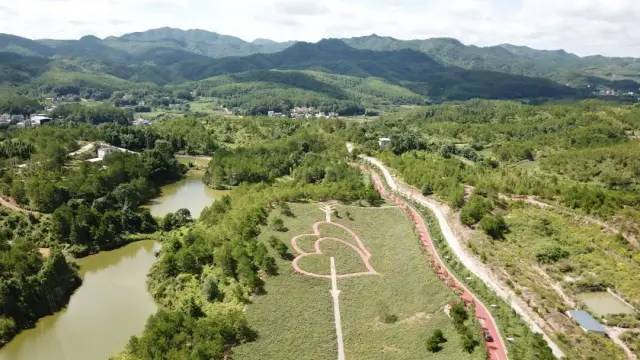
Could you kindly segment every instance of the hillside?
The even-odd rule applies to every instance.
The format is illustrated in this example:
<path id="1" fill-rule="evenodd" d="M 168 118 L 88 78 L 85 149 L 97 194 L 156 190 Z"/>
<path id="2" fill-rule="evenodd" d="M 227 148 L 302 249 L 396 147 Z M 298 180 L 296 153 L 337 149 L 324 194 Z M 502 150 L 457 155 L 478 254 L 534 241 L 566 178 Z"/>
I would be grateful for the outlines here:
<path id="1" fill-rule="evenodd" d="M 308 70 L 260 70 L 228 75 L 222 75 L 191 83 L 180 85 L 187 89 L 194 89 L 198 95 L 220 99 L 226 108 L 239 108 L 241 113 L 250 114 L 266 113 L 268 110 L 285 111 L 294 106 L 303 105 L 312 106 L 328 111 L 336 111 L 346 115 L 362 111 L 362 107 L 369 109 L 381 109 L 387 106 L 405 104 L 422 104 L 424 97 L 405 88 L 374 77 L 363 78 Z"/>
<path id="2" fill-rule="evenodd" d="M 497 46 L 483 47 L 462 44 L 459 40 L 447 38 L 436 38 L 421 40 L 403 40 L 375 35 L 342 39 L 349 45 L 356 48 L 381 51 L 390 50 L 410 49 L 422 52 L 431 56 L 436 60 L 447 65 L 457 66 L 468 69 L 494 71 L 526 76 L 547 78 L 567 85 L 583 87 L 588 83 L 598 83 L 598 79 L 588 79 L 594 77 L 609 80 L 619 80 L 628 79 L 640 81 L 640 59 L 597 56 L 580 57 L 562 50 L 537 50 L 526 47 L 507 44 Z M 609 85 L 618 85 L 614 83 Z"/>
<path id="3" fill-rule="evenodd" d="M 291 42 L 280 43 L 269 40 L 262 39 L 252 42 L 248 42 L 236 37 L 216 33 L 202 30 L 183 30 L 165 27 L 141 32 L 126 34 L 120 37 L 108 37 L 103 42 L 113 48 L 135 53 L 141 50 L 160 47 L 181 50 L 200 55 L 215 58 L 234 56 L 244 56 L 256 53 L 270 53 L 280 51 L 292 44 Z"/>
<path id="4" fill-rule="evenodd" d="M 273 54 L 258 54 L 241 58 L 226 58 L 216 60 L 202 70 L 202 74 L 210 76 L 254 70 L 282 69 L 297 70 L 306 69 L 359 77 L 377 77 L 407 88 L 414 92 L 438 99 L 497 98 L 552 97 L 568 95 L 574 93 L 571 89 L 546 80 L 486 71 L 466 70 L 458 67 L 444 66 L 425 54 L 417 51 L 406 49 L 390 51 L 356 50 L 340 40 L 330 39 L 313 44 L 309 43 L 297 43 L 281 52 Z"/>
<path id="5" fill-rule="evenodd" d="M 33 43 L 26 39 L 11 37 L 5 42 L 5 50 L 21 44 L 21 48 L 39 52 L 40 57 L 30 57 L 28 62 L 34 66 L 25 69 L 8 58 L 1 63 L 8 69 L 0 82 L 15 84 L 29 82 L 51 88 L 62 84 L 98 89 L 102 92 L 126 87 L 126 82 L 165 85 L 205 79 L 210 77 L 262 70 L 309 70 L 352 77 L 381 79 L 407 92 L 437 101 L 448 99 L 491 98 L 543 98 L 572 95 L 574 91 L 551 81 L 495 72 L 472 70 L 442 64 L 422 52 L 409 49 L 379 51 L 356 49 L 337 39 L 323 40 L 317 43 L 297 43 L 277 53 L 230 57 L 215 59 L 175 47 L 149 46 L 130 46 L 126 48 L 113 48 L 114 39 L 101 40 L 92 36 L 86 36 L 78 40 L 41 40 Z M 280 86 L 274 99 L 292 95 L 291 89 L 295 88 L 300 91 L 295 96 L 299 99 L 310 98 L 312 103 L 326 103 L 328 95 L 332 101 L 345 100 L 344 96 L 325 93 L 328 78 L 317 79 L 312 83 L 305 81 L 303 86 L 294 78 L 283 81 L 281 77 L 294 76 L 284 72 L 275 83 Z M 175 32 L 169 29 L 127 35 L 121 38 L 130 41 L 148 43 L 166 38 L 167 33 L 185 35 L 184 40 L 192 44 L 210 36 L 201 32 Z M 262 94 L 263 86 L 242 89 L 254 98 Z M 260 40 L 256 43 L 262 47 L 275 45 L 268 41 Z M 37 46 L 46 46 L 54 56 L 43 56 L 48 52 Z M 229 45 L 238 41 L 222 37 Z M 308 91 L 324 93 L 322 99 Z M 295 100 L 296 104 L 308 102 Z"/>

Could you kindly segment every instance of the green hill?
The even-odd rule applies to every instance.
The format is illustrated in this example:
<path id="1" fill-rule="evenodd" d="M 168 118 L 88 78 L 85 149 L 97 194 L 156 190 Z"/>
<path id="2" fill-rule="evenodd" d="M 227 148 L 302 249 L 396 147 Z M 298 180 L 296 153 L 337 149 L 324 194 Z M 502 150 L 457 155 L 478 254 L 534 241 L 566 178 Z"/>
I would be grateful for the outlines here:
<path id="1" fill-rule="evenodd" d="M 601 78 L 607 80 L 615 80 L 628 79 L 640 82 L 640 59 L 597 56 L 580 57 L 562 50 L 538 50 L 523 46 L 518 46 L 507 44 L 497 46 L 481 47 L 463 44 L 457 40 L 446 38 L 436 38 L 421 40 L 402 40 L 374 35 L 367 36 L 342 39 L 349 45 L 356 48 L 381 51 L 390 50 L 410 49 L 422 52 L 431 56 L 436 60 L 444 64 L 461 67 L 467 69 L 493 71 L 526 76 L 547 78 L 565 84 L 583 87 L 599 80 L 594 78 Z"/>
<path id="2" fill-rule="evenodd" d="M 546 80 L 486 71 L 466 70 L 462 68 L 442 65 L 423 53 L 409 49 L 386 51 L 360 50 L 351 47 L 339 40 L 329 39 L 314 44 L 308 43 L 297 43 L 281 52 L 273 54 L 258 54 L 246 57 L 217 59 L 198 71 L 192 68 L 190 76 L 211 76 L 257 70 L 279 69 L 284 70 L 313 70 L 350 76 L 382 78 L 394 84 L 405 87 L 416 93 L 438 99 L 499 98 L 552 97 L 568 95 L 574 93 L 571 89 Z"/>
<path id="3" fill-rule="evenodd" d="M 354 77 L 307 70 L 259 70 L 229 75 L 222 75 L 199 81 L 182 85 L 187 89 L 195 89 L 199 95 L 221 99 L 224 106 L 230 108 L 238 108 L 242 113 L 251 114 L 265 113 L 270 110 L 279 111 L 286 111 L 294 106 L 314 106 L 326 111 L 337 111 L 343 114 L 363 112 L 364 108 L 381 109 L 389 105 L 408 104 L 419 104 L 424 102 L 424 97 L 405 88 L 390 83 L 382 79 Z"/>

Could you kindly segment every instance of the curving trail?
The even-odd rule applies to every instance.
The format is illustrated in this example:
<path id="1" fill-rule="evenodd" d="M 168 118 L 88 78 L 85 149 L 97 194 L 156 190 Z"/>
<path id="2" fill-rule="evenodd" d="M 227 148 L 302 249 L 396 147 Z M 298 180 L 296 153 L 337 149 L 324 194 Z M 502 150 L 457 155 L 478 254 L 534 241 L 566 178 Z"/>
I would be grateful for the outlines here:
<path id="1" fill-rule="evenodd" d="M 454 274 L 450 272 L 439 255 L 431 239 L 424 219 L 416 209 L 408 204 L 403 198 L 387 191 L 380 177 L 375 172 L 371 172 L 372 179 L 375 187 L 382 197 L 399 206 L 412 220 L 419 234 L 422 245 L 430 255 L 431 264 L 438 277 L 457 293 L 467 306 L 475 308 L 474 314 L 485 332 L 491 335 L 493 341 L 485 341 L 489 360 L 508 360 L 507 348 L 495 321 L 493 317 L 486 307 L 462 282 L 458 280 Z"/>
<path id="2" fill-rule="evenodd" d="M 418 190 L 395 179 L 385 165 L 379 160 L 373 157 L 360 155 L 361 159 L 379 169 L 392 192 L 396 193 L 405 198 L 411 199 L 420 205 L 431 210 L 437 219 L 446 242 L 461 263 L 472 273 L 480 279 L 497 295 L 510 305 L 513 310 L 524 320 L 533 332 L 541 334 L 556 358 L 564 358 L 565 354 L 560 348 L 544 331 L 545 321 L 537 314 L 505 284 L 500 281 L 485 265 L 467 251 L 448 223 L 446 212 L 440 204 L 422 195 Z"/>
<path id="3" fill-rule="evenodd" d="M 325 214 L 325 220 L 317 222 L 313 224 L 313 233 L 309 234 L 301 234 L 296 236 L 291 239 L 291 246 L 296 251 L 297 255 L 292 262 L 292 266 L 294 271 L 307 276 L 331 279 L 331 275 L 327 274 L 320 274 L 304 270 L 298 263 L 305 257 L 322 255 L 321 244 L 327 241 L 334 241 L 346 245 L 356 252 L 360 257 L 367 271 L 354 273 L 340 274 L 336 274 L 336 278 L 344 278 L 371 275 L 378 275 L 378 273 L 373 267 L 370 262 L 371 255 L 358 235 L 350 229 L 342 224 L 336 223 L 331 220 L 331 213 L 333 212 L 335 204 L 328 203 L 326 204 L 321 204 L 321 209 Z M 323 237 L 321 233 L 320 226 L 326 224 L 337 227 L 345 231 L 350 235 L 355 244 L 346 240 L 333 237 Z M 298 241 L 305 237 L 316 237 L 317 239 L 314 243 L 314 252 L 307 252 L 298 245 Z"/>
<path id="4" fill-rule="evenodd" d="M 35 215 L 39 214 L 38 212 L 25 209 L 19 206 L 14 199 L 6 197 L 0 196 L 0 206 L 3 206 L 11 210 L 24 213 L 25 214 L 31 214 Z"/>

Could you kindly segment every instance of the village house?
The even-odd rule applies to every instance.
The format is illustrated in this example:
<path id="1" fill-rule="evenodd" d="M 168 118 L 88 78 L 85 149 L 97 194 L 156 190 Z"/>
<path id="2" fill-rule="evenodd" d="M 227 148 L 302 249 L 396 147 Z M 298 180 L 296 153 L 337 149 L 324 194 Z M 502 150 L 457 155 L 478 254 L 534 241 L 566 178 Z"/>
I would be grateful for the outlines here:
<path id="1" fill-rule="evenodd" d="M 133 126 L 148 126 L 152 124 L 152 122 L 148 120 L 141 118 L 139 118 L 133 121 Z"/>
<path id="2" fill-rule="evenodd" d="M 380 137 L 378 141 L 380 151 L 381 150 L 385 150 L 389 148 L 391 144 L 391 139 L 387 137 Z"/>
<path id="3" fill-rule="evenodd" d="M 3 114 L 1 115 L 0 116 L 0 125 L 7 125 L 11 123 L 11 115 L 7 114 Z"/>
<path id="4" fill-rule="evenodd" d="M 36 114 L 31 116 L 29 120 L 31 126 L 38 126 L 43 125 L 52 121 L 52 120 L 53 119 L 46 115 L 42 114 Z"/>

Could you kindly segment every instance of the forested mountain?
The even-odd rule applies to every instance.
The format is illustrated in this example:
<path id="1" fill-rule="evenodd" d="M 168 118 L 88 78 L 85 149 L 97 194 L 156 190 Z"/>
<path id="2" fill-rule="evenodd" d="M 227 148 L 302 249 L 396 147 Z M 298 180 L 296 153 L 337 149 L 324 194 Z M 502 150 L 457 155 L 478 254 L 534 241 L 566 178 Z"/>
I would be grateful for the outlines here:
<path id="1" fill-rule="evenodd" d="M 281 69 L 308 70 L 315 70 L 338 74 L 361 77 L 377 77 L 405 87 L 415 92 L 431 97 L 454 99 L 462 99 L 474 97 L 497 98 L 550 97 L 572 94 L 572 90 L 547 80 L 529 78 L 494 72 L 467 70 L 458 67 L 444 66 L 423 53 L 407 49 L 391 51 L 356 50 L 340 40 L 330 39 L 313 44 L 299 42 L 281 52 L 273 54 L 258 54 L 246 57 L 218 59 L 202 70 L 202 74 L 217 75 L 255 70 Z"/>
<path id="2" fill-rule="evenodd" d="M 238 38 L 200 30 L 184 30 L 162 28 L 103 39 L 88 35 L 77 40 L 31 40 L 11 35 L 0 35 L 0 84 L 21 86 L 34 95 L 51 94 L 52 89 L 64 89 L 62 93 L 91 94 L 95 98 L 109 97 L 113 91 L 144 87 L 148 88 L 193 85 L 203 94 L 221 94 L 227 105 L 236 104 L 248 109 L 262 108 L 268 103 L 296 103 L 329 104 L 344 108 L 361 107 L 365 104 L 400 104 L 453 99 L 484 98 L 550 98 L 591 95 L 594 91 L 602 88 L 637 92 L 640 86 L 634 79 L 640 79 L 640 64 L 638 60 L 600 57 L 581 57 L 561 51 L 543 51 L 509 45 L 487 47 L 467 46 L 454 39 L 443 38 L 405 41 L 375 35 L 340 40 L 327 39 L 314 43 L 280 43 L 265 39 L 248 42 Z M 374 95 L 360 85 L 376 79 Z M 342 77 L 339 91 L 334 91 L 336 76 Z M 389 89 L 393 94 L 389 96 L 379 93 L 381 88 Z M 255 100 L 260 96 L 268 96 L 268 102 Z M 213 77 L 217 80 L 193 84 Z M 234 85 L 229 84 L 230 78 L 240 82 Z M 299 71 L 312 71 L 314 76 Z"/>
<path id="3" fill-rule="evenodd" d="M 350 46 L 361 49 L 378 50 L 388 50 L 411 49 L 422 52 L 431 56 L 436 60 L 444 64 L 458 66 L 466 69 L 485 70 L 503 72 L 512 74 L 546 78 L 566 84 L 582 87 L 588 84 L 599 84 L 598 80 L 591 77 L 602 78 L 608 80 L 621 80 L 625 79 L 640 80 L 640 59 L 630 58 L 618 58 L 599 56 L 580 57 L 562 50 L 538 50 L 523 46 L 518 46 L 507 44 L 485 47 L 466 45 L 455 39 L 447 38 L 434 38 L 422 40 L 401 40 L 390 37 L 384 37 L 375 35 L 342 39 Z M 617 85 L 625 86 L 623 82 Z"/>
<path id="4" fill-rule="evenodd" d="M 187 51 L 196 54 L 216 58 L 231 56 L 244 56 L 256 53 L 270 53 L 280 51 L 292 44 L 292 42 L 279 43 L 270 40 L 260 39 L 252 42 L 248 42 L 236 37 L 216 33 L 202 30 L 183 30 L 165 27 L 141 32 L 126 34 L 120 37 L 108 37 L 103 41 L 113 48 L 122 49 L 131 52 L 157 47 L 177 49 Z"/>

